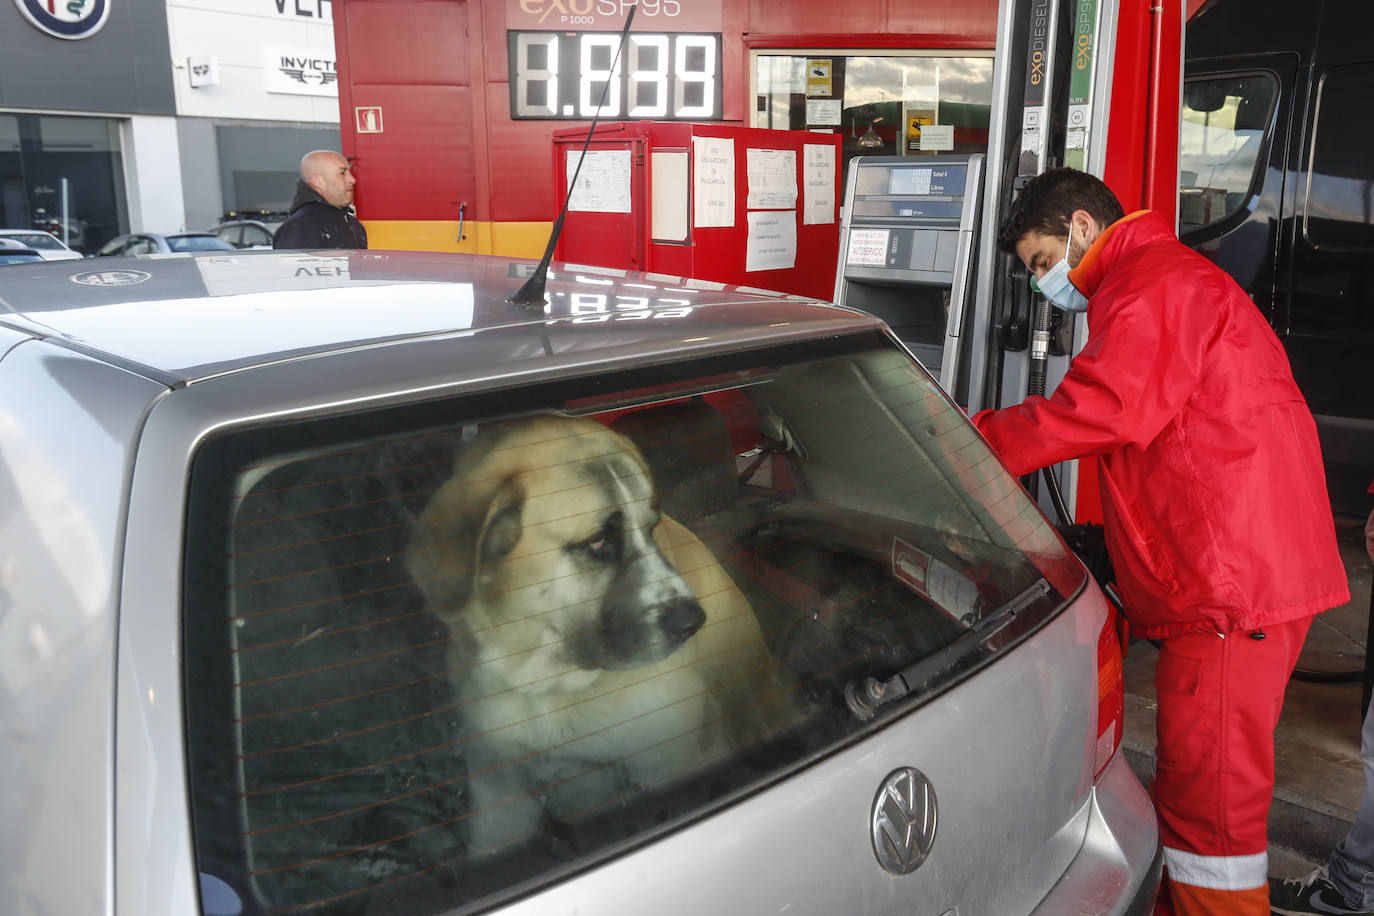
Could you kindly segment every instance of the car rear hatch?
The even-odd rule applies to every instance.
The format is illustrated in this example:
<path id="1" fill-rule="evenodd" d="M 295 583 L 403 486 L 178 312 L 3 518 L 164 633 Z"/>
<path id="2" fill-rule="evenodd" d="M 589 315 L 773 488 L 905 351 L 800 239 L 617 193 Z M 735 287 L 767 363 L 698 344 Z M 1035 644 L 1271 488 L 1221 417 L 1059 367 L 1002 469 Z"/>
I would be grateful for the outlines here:
<path id="1" fill-rule="evenodd" d="M 184 588 L 189 761 L 199 871 L 249 912 L 482 911 L 682 912 L 1030 913 L 1072 864 L 1089 832 L 1095 774 L 1114 754 L 1121 722 L 1098 712 L 1107 616 L 1084 571 L 955 406 L 889 336 L 867 330 L 681 359 L 668 352 L 646 361 L 362 410 L 343 404 L 312 417 L 232 426 L 202 447 L 193 465 Z"/>

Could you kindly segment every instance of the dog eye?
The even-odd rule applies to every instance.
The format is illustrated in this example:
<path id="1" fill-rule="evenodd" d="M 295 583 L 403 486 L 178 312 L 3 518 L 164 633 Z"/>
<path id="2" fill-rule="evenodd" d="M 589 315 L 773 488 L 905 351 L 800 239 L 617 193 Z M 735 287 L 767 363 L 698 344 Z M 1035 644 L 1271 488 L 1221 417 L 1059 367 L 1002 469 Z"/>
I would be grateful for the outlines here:
<path id="1" fill-rule="evenodd" d="M 616 550 L 614 542 L 608 537 L 599 537 L 593 540 L 585 542 L 579 546 L 592 557 L 599 560 L 611 559 L 615 556 Z"/>

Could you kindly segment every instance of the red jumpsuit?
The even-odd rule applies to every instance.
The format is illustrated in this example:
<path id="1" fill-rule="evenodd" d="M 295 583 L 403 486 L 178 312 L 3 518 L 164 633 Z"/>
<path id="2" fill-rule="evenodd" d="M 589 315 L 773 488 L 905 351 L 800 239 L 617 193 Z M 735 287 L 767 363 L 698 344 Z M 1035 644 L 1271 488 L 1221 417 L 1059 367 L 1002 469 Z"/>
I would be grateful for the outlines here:
<path id="1" fill-rule="evenodd" d="M 1278 340 L 1253 303 L 1225 273 L 1178 242 L 1169 223 L 1144 210 L 1115 222 L 1102 233 L 1069 277 L 1088 298 L 1089 339 L 1050 398 L 1031 396 L 1018 406 L 975 414 L 974 423 L 1016 476 L 1068 459 L 1094 457 L 1098 460 L 1106 537 L 1128 619 L 1136 633 L 1163 641 L 1156 678 L 1159 700 L 1156 770 L 1152 790 L 1160 817 L 1168 894 L 1177 913 L 1267 915 L 1267 815 L 1273 787 L 1273 741 L 1284 690 L 1313 614 L 1349 601 L 1346 574 L 1338 552 L 1315 425 Z"/>

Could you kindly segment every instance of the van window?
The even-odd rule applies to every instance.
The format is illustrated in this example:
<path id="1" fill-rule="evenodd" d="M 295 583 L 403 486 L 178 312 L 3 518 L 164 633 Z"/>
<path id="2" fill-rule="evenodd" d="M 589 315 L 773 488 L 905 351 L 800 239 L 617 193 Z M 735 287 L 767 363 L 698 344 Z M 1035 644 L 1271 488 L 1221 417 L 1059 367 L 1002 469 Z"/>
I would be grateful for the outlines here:
<path id="1" fill-rule="evenodd" d="M 800 345 L 225 434 L 201 448 L 191 472 L 184 610 L 186 709 L 196 852 L 205 885 L 233 891 L 244 914 L 402 912 L 415 916 L 493 902 L 698 820 L 702 813 L 756 791 L 901 715 L 990 662 L 1052 617 L 1086 581 L 1081 567 L 957 408 L 913 361 L 883 336 L 865 334 Z M 846 689 L 906 672 L 913 693 L 856 715 Z"/>
<path id="2" fill-rule="evenodd" d="M 1277 80 L 1269 73 L 1211 76 L 1187 80 L 1184 91 L 1180 143 L 1180 230 L 1184 232 L 1216 223 L 1239 211 L 1257 186 L 1263 164 L 1261 152 L 1268 147 L 1267 136 L 1277 93 Z"/>
<path id="3" fill-rule="evenodd" d="M 1322 248 L 1352 250 L 1374 250 L 1374 160 L 1368 148 L 1369 133 L 1366 113 L 1374 93 L 1374 63 L 1365 62 L 1332 67 L 1321 80 L 1315 121 L 1304 216 L 1304 233 L 1311 244 Z"/>

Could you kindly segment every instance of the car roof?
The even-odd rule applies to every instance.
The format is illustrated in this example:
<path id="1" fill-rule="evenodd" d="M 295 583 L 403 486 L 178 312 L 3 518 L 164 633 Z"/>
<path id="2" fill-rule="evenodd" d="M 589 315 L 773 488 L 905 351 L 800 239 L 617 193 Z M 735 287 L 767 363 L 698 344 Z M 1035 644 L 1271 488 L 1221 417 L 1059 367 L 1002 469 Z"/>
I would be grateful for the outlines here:
<path id="1" fill-rule="evenodd" d="M 560 358 L 574 352 L 591 361 L 613 349 L 617 359 L 656 358 L 688 348 L 705 351 L 813 333 L 879 328 L 882 324 L 871 316 L 809 298 L 708 281 L 557 263 L 550 269 L 545 312 L 507 303 L 533 270 L 535 262 L 494 256 L 390 251 L 241 251 L 102 258 L 97 269 L 88 261 L 44 261 L 6 280 L 0 291 L 0 324 L 89 354 L 172 386 L 284 362 L 450 335 L 473 336 L 473 332 L 530 334 L 530 328 L 546 329 L 536 356 L 552 355 L 548 329 L 558 327 Z M 613 325 L 616 333 L 588 332 Z"/>

